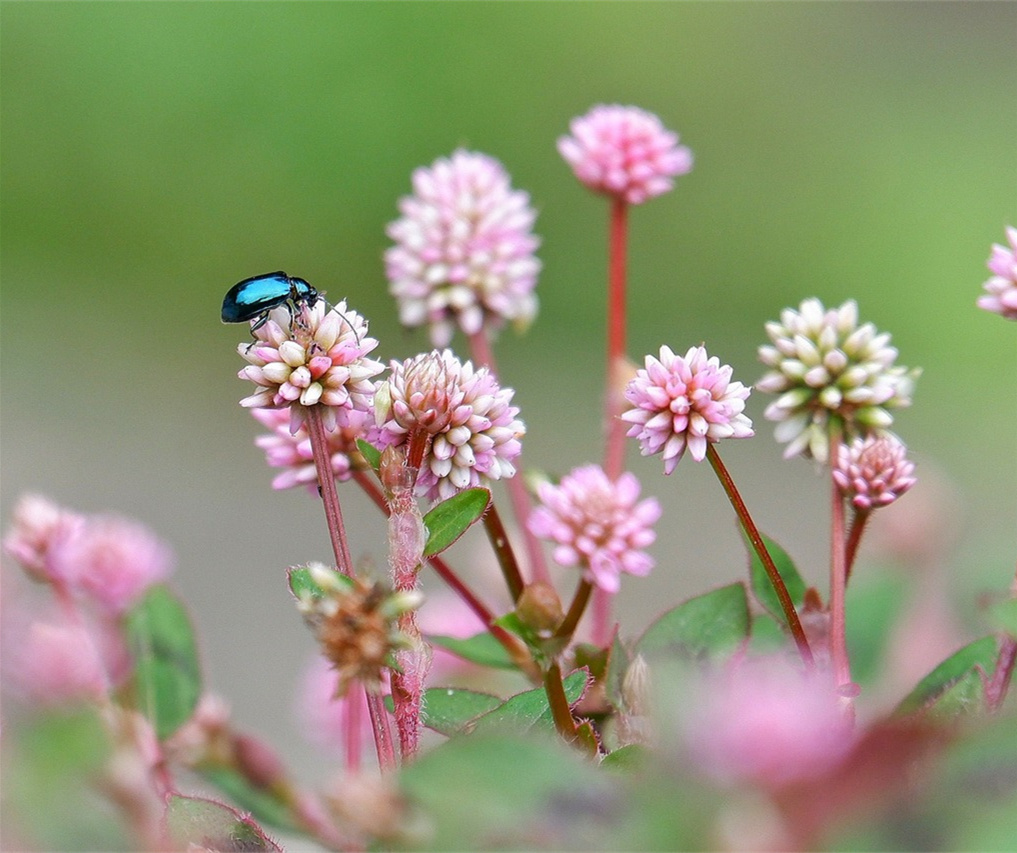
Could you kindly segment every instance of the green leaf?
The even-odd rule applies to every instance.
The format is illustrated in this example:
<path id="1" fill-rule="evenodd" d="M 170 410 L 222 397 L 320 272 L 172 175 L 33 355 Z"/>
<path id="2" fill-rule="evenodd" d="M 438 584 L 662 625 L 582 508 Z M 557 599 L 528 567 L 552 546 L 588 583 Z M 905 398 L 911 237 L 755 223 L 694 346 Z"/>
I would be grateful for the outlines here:
<path id="1" fill-rule="evenodd" d="M 744 585 L 738 582 L 688 600 L 660 616 L 648 627 L 637 643 L 634 652 L 648 659 L 655 656 L 666 655 L 688 660 L 714 660 L 728 657 L 748 639 L 750 622 L 747 597 Z"/>
<path id="2" fill-rule="evenodd" d="M 887 660 L 887 650 L 892 638 L 894 629 L 908 596 L 907 582 L 901 576 L 888 573 L 880 573 L 872 576 L 866 575 L 853 580 L 846 595 L 846 637 L 850 656 L 852 676 L 855 681 L 864 686 L 875 682 Z"/>
<path id="3" fill-rule="evenodd" d="M 897 707 L 896 714 L 933 711 L 939 714 L 951 714 L 971 710 L 972 701 L 977 704 L 982 690 L 981 677 L 976 666 L 986 673 L 993 672 L 997 650 L 996 637 L 986 636 L 966 645 L 941 663 L 927 675 Z"/>
<path id="4" fill-rule="evenodd" d="M 424 516 L 423 521 L 428 533 L 428 538 L 423 557 L 435 556 L 450 547 L 474 523 L 482 516 L 490 503 L 491 497 L 490 490 L 483 488 L 471 488 L 458 493 L 436 505 Z"/>
<path id="5" fill-rule="evenodd" d="M 329 593 L 320 587 L 314 580 L 309 569 L 305 567 L 287 569 L 287 579 L 291 593 L 299 600 L 306 597 L 316 600 L 329 597 Z M 340 572 L 335 571 L 335 579 L 337 583 L 349 589 L 353 588 L 353 580 Z"/>
<path id="6" fill-rule="evenodd" d="M 200 775 L 220 789 L 239 808 L 250 813 L 260 822 L 288 832 L 299 832 L 298 828 L 291 818 L 289 810 L 285 803 L 279 801 L 270 791 L 256 788 L 236 770 L 227 766 L 215 766 L 205 765 L 197 768 Z"/>
<path id="7" fill-rule="evenodd" d="M 760 604 L 783 625 L 786 626 L 786 618 L 779 599 L 763 563 L 743 532 L 743 536 L 750 558 L 750 573 L 752 590 Z M 797 607 L 803 603 L 806 586 L 792 559 L 778 543 L 762 534 L 763 542 L 784 582 L 793 604 Z"/>
<path id="8" fill-rule="evenodd" d="M 1017 598 L 1011 598 L 991 606 L 989 613 L 989 618 L 994 628 L 1005 632 L 1017 638 Z"/>
<path id="9" fill-rule="evenodd" d="M 171 838 L 180 849 L 185 849 L 192 843 L 203 849 L 220 851 L 283 851 L 280 847 L 267 837 L 262 829 L 248 817 L 222 803 L 207 798 L 172 794 L 167 799 L 165 826 Z"/>
<path id="10" fill-rule="evenodd" d="M 477 731 L 492 731 L 503 727 L 516 731 L 536 728 L 554 731 L 553 717 L 544 688 L 537 688 L 514 695 L 494 709 L 476 720 L 475 727 Z M 577 670 L 562 680 L 566 696 L 570 706 L 579 701 L 586 689 L 590 675 L 584 670 Z"/>
<path id="11" fill-rule="evenodd" d="M 379 472 L 381 452 L 363 439 L 357 439 L 356 444 L 358 449 L 370 466 L 375 472 Z"/>
<path id="12" fill-rule="evenodd" d="M 622 693 L 622 687 L 626 673 L 630 664 L 630 658 L 616 631 L 611 647 L 604 684 L 607 699 L 615 709 L 624 709 L 624 704 Z"/>
<path id="13" fill-rule="evenodd" d="M 427 635 L 426 639 L 432 645 L 442 648 L 467 661 L 492 668 L 515 670 L 517 667 L 504 647 L 490 633 L 485 631 L 468 638 L 458 638 L 441 635 Z"/>
<path id="14" fill-rule="evenodd" d="M 151 721 L 160 740 L 167 738 L 189 718 L 197 704 L 202 688 L 200 670 L 191 622 L 184 606 L 165 586 L 156 586 L 151 589 L 142 601 L 131 610 L 126 619 L 126 637 L 134 662 L 133 686 L 139 708 Z"/>
<path id="15" fill-rule="evenodd" d="M 633 743 L 617 748 L 604 757 L 600 764 L 602 768 L 625 772 L 639 769 L 648 763 L 652 756 L 650 749 L 643 744 Z"/>
<path id="16" fill-rule="evenodd" d="M 500 706 L 504 700 L 497 696 L 470 690 L 451 688 L 432 688 L 424 691 L 422 721 L 423 725 L 447 736 L 470 730 L 472 721 Z"/>

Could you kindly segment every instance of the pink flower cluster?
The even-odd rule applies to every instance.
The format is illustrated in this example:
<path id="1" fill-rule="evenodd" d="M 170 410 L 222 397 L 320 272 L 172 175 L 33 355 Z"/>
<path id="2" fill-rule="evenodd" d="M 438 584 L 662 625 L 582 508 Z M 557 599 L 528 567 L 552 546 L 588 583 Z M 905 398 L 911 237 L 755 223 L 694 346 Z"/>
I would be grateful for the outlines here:
<path id="1" fill-rule="evenodd" d="M 731 381 L 732 367 L 721 364 L 716 357 L 709 357 L 703 346 L 690 348 L 684 357 L 678 356 L 668 346 L 661 346 L 659 359 L 647 354 L 644 367 L 626 387 L 625 396 L 632 407 L 621 415 L 622 419 L 634 425 L 626 433 L 640 442 L 642 456 L 662 453 L 666 474 L 671 474 L 688 448 L 695 461 L 703 461 L 709 443 L 728 438 L 745 438 L 753 435 L 751 420 L 742 412 L 750 392 L 741 382 Z"/>
<path id="2" fill-rule="evenodd" d="M 693 165 L 692 153 L 687 147 L 678 144 L 678 135 L 666 129 L 656 115 L 636 107 L 613 105 L 597 105 L 584 116 L 575 119 L 570 123 L 571 136 L 561 137 L 558 142 L 559 152 L 572 168 L 577 178 L 592 190 L 622 199 L 629 204 L 638 204 L 672 189 L 674 177 L 688 173 Z"/>
<path id="3" fill-rule="evenodd" d="M 1017 228 L 1007 227 L 1006 234 L 1009 247 L 994 244 L 987 266 L 993 274 L 983 285 L 985 292 L 977 301 L 978 307 L 999 314 L 1008 320 L 1017 320 Z"/>
<path id="4" fill-rule="evenodd" d="M 844 496 L 850 499 L 857 509 L 866 510 L 889 505 L 915 485 L 914 466 L 907 458 L 907 449 L 902 442 L 890 435 L 876 435 L 863 438 L 857 438 L 848 445 L 839 445 L 837 457 L 832 472 L 833 479 Z"/>
<path id="5" fill-rule="evenodd" d="M 615 593 L 619 590 L 621 572 L 646 577 L 654 565 L 653 559 L 643 550 L 655 541 L 653 526 L 661 516 L 660 503 L 652 497 L 639 502 L 640 484 L 632 473 L 625 473 L 612 482 L 598 465 L 589 465 L 574 469 L 556 485 L 545 482 L 537 488 L 541 503 L 528 518 L 528 527 L 535 535 L 556 543 L 553 554 L 556 562 L 565 567 L 582 566 L 587 579 L 606 592 Z"/>
<path id="6" fill-rule="evenodd" d="M 378 428 L 371 441 L 381 449 L 403 446 L 415 433 L 424 432 L 431 434 L 430 445 L 419 470 L 416 491 L 432 500 L 447 498 L 463 489 L 480 485 L 485 481 L 513 477 L 516 471 L 513 461 L 519 456 L 525 428 L 518 416 L 520 410 L 511 404 L 513 389 L 500 387 L 488 368 L 475 369 L 470 361 L 461 363 L 450 350 L 419 355 L 402 362 L 392 361 L 390 378 L 379 386 L 376 396 L 376 419 Z"/>
<path id="7" fill-rule="evenodd" d="M 536 215 L 525 192 L 511 189 L 509 176 L 498 161 L 484 154 L 458 150 L 449 158 L 437 159 L 430 168 L 418 168 L 413 174 L 414 195 L 402 198 L 398 205 L 403 217 L 387 226 L 387 234 L 396 243 L 385 252 L 385 265 L 392 295 L 397 299 L 401 323 L 411 327 L 429 324 L 432 343 L 438 347 L 448 346 L 457 325 L 466 335 L 474 335 L 484 327 L 497 328 L 506 321 L 527 326 L 538 309 L 534 289 L 541 264 L 534 255 L 540 241 L 531 231 Z"/>

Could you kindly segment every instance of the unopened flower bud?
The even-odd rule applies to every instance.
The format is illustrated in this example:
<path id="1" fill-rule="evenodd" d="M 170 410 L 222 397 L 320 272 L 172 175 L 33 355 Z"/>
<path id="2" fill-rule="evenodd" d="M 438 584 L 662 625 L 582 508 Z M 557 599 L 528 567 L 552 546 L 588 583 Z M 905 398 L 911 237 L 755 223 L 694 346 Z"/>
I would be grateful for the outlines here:
<path id="1" fill-rule="evenodd" d="M 516 606 L 516 615 L 524 625 L 540 633 L 554 631 L 563 620 L 564 614 L 561 601 L 555 588 L 547 582 L 537 581 L 525 587 Z"/>

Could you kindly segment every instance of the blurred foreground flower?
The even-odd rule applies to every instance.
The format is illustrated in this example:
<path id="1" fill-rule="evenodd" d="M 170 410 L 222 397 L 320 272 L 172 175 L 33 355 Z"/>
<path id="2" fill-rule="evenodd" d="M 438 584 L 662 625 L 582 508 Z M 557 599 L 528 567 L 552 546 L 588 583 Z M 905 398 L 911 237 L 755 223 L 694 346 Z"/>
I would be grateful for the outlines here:
<path id="1" fill-rule="evenodd" d="M 978 307 L 999 314 L 1008 320 L 1017 320 L 1017 228 L 1007 226 L 1006 233 L 1009 248 L 995 243 L 992 247 L 992 253 L 986 265 L 993 274 L 983 285 L 986 294 L 977 299 Z"/>
<path id="2" fill-rule="evenodd" d="M 393 360 L 391 376 L 379 386 L 376 399 L 377 442 L 380 450 L 412 442 L 415 436 L 430 435 L 430 442 L 419 468 L 416 491 L 432 500 L 446 498 L 460 490 L 480 485 L 487 479 L 496 480 L 515 476 L 514 460 L 520 453 L 525 427 L 518 418 L 519 408 L 510 405 L 514 390 L 500 387 L 488 368 L 474 369 L 471 362 L 460 363 L 450 350 L 418 355 L 401 363 Z"/>
<path id="3" fill-rule="evenodd" d="M 914 384 L 921 371 L 893 365 L 899 352 L 889 344 L 890 334 L 878 333 L 870 322 L 859 326 L 857 304 L 851 299 L 836 309 L 825 310 L 818 298 L 805 299 L 797 311 L 789 308 L 782 312 L 780 322 L 768 322 L 765 329 L 773 344 L 759 347 L 759 360 L 770 369 L 756 384 L 756 390 L 782 395 L 764 411 L 767 418 L 778 423 L 774 435 L 779 442 L 786 442 L 785 459 L 803 452 L 821 462 L 827 462 L 831 438 L 838 435 L 845 441 L 872 434 L 882 434 L 893 422 L 891 409 L 910 405 Z"/>
<path id="4" fill-rule="evenodd" d="M 537 486 L 541 505 L 535 509 L 528 519 L 528 527 L 535 535 L 555 542 L 554 560 L 564 567 L 580 566 L 589 581 L 606 592 L 615 593 L 620 587 L 620 573 L 647 576 L 655 563 L 644 550 L 656 539 L 653 526 L 661 516 L 661 506 L 654 497 L 638 502 L 640 487 L 637 477 L 625 472 L 613 483 L 598 465 L 589 465 L 574 469 L 556 485 L 545 482 Z"/>
<path id="5" fill-rule="evenodd" d="M 856 438 L 848 445 L 840 445 L 832 476 L 844 496 L 848 498 L 857 509 L 866 510 L 889 505 L 915 485 L 916 480 L 913 476 L 914 466 L 907 458 L 907 447 L 893 436 L 870 436 L 866 438 Z"/>
<path id="6" fill-rule="evenodd" d="M 3 549 L 21 565 L 31 576 L 43 581 L 63 581 L 68 580 L 53 573 L 60 567 L 54 567 L 49 556 L 54 544 L 69 535 L 85 521 L 83 516 L 59 506 L 44 496 L 29 494 L 19 498 L 13 513 L 13 523 L 2 541 Z"/>
<path id="7" fill-rule="evenodd" d="M 630 204 L 638 204 L 672 189 L 674 177 L 688 173 L 692 169 L 692 153 L 686 146 L 678 145 L 678 135 L 666 129 L 656 115 L 636 107 L 613 105 L 597 105 L 585 115 L 574 119 L 570 125 L 571 136 L 563 136 L 558 141 L 558 150 L 572 168 L 577 178 L 593 191 L 619 198 Z"/>
<path id="8" fill-rule="evenodd" d="M 732 367 L 720 364 L 717 357 L 709 357 L 703 346 L 690 348 L 684 357 L 675 355 L 669 347 L 661 346 L 659 360 L 647 354 L 644 366 L 628 384 L 624 395 L 632 407 L 620 416 L 632 425 L 627 434 L 638 439 L 643 456 L 662 453 L 666 474 L 671 474 L 688 448 L 696 462 L 704 460 L 708 443 L 727 438 L 742 438 L 753 436 L 751 421 L 743 412 L 750 391 L 741 382 L 731 381 Z"/>
<path id="9" fill-rule="evenodd" d="M 358 313 L 348 309 L 344 300 L 330 309 L 323 298 L 311 305 L 306 302 L 299 303 L 293 318 L 287 306 L 273 310 L 264 324 L 254 331 L 255 343 L 238 345 L 238 352 L 250 364 L 238 373 L 239 377 L 254 382 L 260 390 L 240 402 L 246 408 L 289 408 L 292 416 L 291 427 L 294 431 L 303 420 L 302 407 L 323 404 L 325 424 L 329 427 L 350 425 L 353 413 L 370 411 L 374 389 L 372 378 L 384 369 L 381 363 L 366 356 L 378 346 L 378 341 L 367 336 L 368 324 Z"/>
<path id="10" fill-rule="evenodd" d="M 469 336 L 484 328 L 497 329 L 507 320 L 527 327 L 537 312 L 537 302 L 533 292 L 541 265 L 534 255 L 540 241 L 531 231 L 536 215 L 530 206 L 528 193 L 512 189 L 508 174 L 497 160 L 483 154 L 458 150 L 448 159 L 437 159 L 430 168 L 418 168 L 413 175 L 414 195 L 402 198 L 398 206 L 403 217 L 387 226 L 387 235 L 397 243 L 385 252 L 385 265 L 392 295 L 397 299 L 401 323 L 411 327 L 428 324 L 434 347 L 448 346 L 456 326 Z"/>

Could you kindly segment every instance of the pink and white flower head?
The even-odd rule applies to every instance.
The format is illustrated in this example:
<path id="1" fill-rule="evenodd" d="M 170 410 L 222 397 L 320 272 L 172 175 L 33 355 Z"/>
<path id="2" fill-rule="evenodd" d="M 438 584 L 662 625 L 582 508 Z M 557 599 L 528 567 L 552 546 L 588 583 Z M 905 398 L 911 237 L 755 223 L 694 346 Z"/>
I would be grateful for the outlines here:
<path id="1" fill-rule="evenodd" d="M 279 490 L 304 485 L 313 493 L 317 490 L 318 482 L 310 438 L 305 425 L 300 425 L 296 432 L 291 432 L 291 417 L 285 409 L 252 409 L 251 414 L 272 432 L 256 437 L 255 444 L 265 452 L 269 467 L 284 469 L 272 480 L 272 487 Z M 367 467 L 356 445 L 357 439 L 366 439 L 373 424 L 372 415 L 359 409 L 347 412 L 344 424 L 325 434 L 333 473 L 337 481 L 349 480 L 355 467 Z"/>
<path id="2" fill-rule="evenodd" d="M 122 614 L 142 596 L 149 587 L 166 579 L 172 571 L 173 558 L 169 547 L 145 526 L 135 521 L 114 516 L 89 516 L 68 535 L 62 537 L 52 545 L 49 557 L 55 573 L 66 580 L 74 590 L 83 594 L 97 605 L 104 613 L 115 616 Z"/>
<path id="3" fill-rule="evenodd" d="M 368 336 L 367 322 L 356 312 L 348 309 L 345 300 L 329 308 L 324 299 L 319 299 L 312 305 L 302 301 L 292 316 L 287 305 L 273 310 L 265 323 L 253 331 L 255 343 L 238 345 L 238 352 L 250 364 L 237 373 L 240 378 L 251 380 L 260 390 L 240 402 L 246 408 L 288 408 L 292 416 L 291 426 L 295 430 L 303 420 L 303 408 L 321 404 L 326 427 L 348 426 L 353 412 L 367 412 L 371 409 L 374 389 L 373 378 L 384 369 L 381 363 L 366 356 L 378 346 L 377 340 Z"/>
<path id="4" fill-rule="evenodd" d="M 431 436 L 419 468 L 415 492 L 432 500 L 444 499 L 463 489 L 478 486 L 486 481 L 513 477 L 516 471 L 513 461 L 520 455 L 525 426 L 518 418 L 519 409 L 511 404 L 514 390 L 500 387 L 486 366 L 475 370 L 471 362 L 461 363 L 450 350 L 419 355 L 402 362 L 392 361 L 390 378 L 380 384 L 376 396 L 375 417 L 378 428 L 373 441 L 380 449 L 403 446 L 423 434 Z"/>
<path id="5" fill-rule="evenodd" d="M 829 772 L 845 757 L 852 745 L 851 727 L 839 705 L 839 699 L 827 681 L 801 672 L 779 660 L 748 660 L 707 675 L 692 695 L 682 721 L 683 739 L 695 763 L 707 774 L 723 784 L 754 783 L 772 788 Z"/>
<path id="6" fill-rule="evenodd" d="M 14 509 L 12 525 L 2 543 L 3 549 L 21 565 L 31 576 L 44 581 L 60 581 L 65 579 L 55 575 L 49 556 L 53 544 L 69 535 L 84 522 L 83 516 L 61 507 L 47 498 L 29 494 L 21 497 Z"/>
<path id="7" fill-rule="evenodd" d="M 4 658 L 4 684 L 26 702 L 49 706 L 80 702 L 95 702 L 103 699 L 110 687 L 100 652 L 93 636 L 83 624 L 62 620 L 36 619 L 24 628 L 17 642 L 9 642 Z"/>
<path id="8" fill-rule="evenodd" d="M 1009 247 L 993 243 L 991 255 L 986 265 L 993 274 L 983 285 L 985 292 L 977 301 L 978 307 L 999 314 L 1008 320 L 1017 320 L 1017 228 L 1007 226 L 1006 235 Z"/>
<path id="9" fill-rule="evenodd" d="M 587 579 L 602 590 L 613 594 L 619 590 L 621 572 L 641 577 L 648 575 L 655 562 L 644 550 L 656 539 L 653 526 L 661 516 L 661 506 L 655 498 L 639 499 L 640 485 L 636 477 L 627 471 L 613 482 L 597 464 L 577 467 L 556 485 L 545 481 L 537 487 L 541 504 L 529 516 L 528 527 L 533 534 L 556 543 L 553 553 L 554 560 L 563 567 L 581 566 Z"/>
<path id="10" fill-rule="evenodd" d="M 401 323 L 410 327 L 429 325 L 432 343 L 437 347 L 447 347 L 457 326 L 469 336 L 484 328 L 497 329 L 507 320 L 525 329 L 537 312 L 534 290 L 541 264 L 534 254 L 540 242 L 531 231 L 536 216 L 527 193 L 512 189 L 507 172 L 497 160 L 484 154 L 458 150 L 449 158 L 438 158 L 430 168 L 418 168 L 413 174 L 414 195 L 402 198 L 398 204 L 402 217 L 388 225 L 387 235 L 396 243 L 385 252 L 385 265 L 392 295 L 397 299 Z"/>
<path id="11" fill-rule="evenodd" d="M 887 435 L 854 439 L 849 445 L 840 445 L 832 475 L 840 491 L 858 510 L 868 510 L 889 505 L 906 492 L 917 482 L 913 475 L 915 465 L 908 460 L 906 446 L 895 437 Z"/>
<path id="12" fill-rule="evenodd" d="M 870 322 L 859 326 L 857 305 L 852 299 L 835 309 L 826 310 L 817 298 L 804 299 L 798 310 L 784 309 L 779 322 L 768 322 L 765 329 L 773 344 L 759 347 L 759 360 L 770 369 L 756 384 L 756 389 L 781 396 L 764 411 L 767 419 L 778 422 L 774 435 L 779 442 L 786 442 L 785 459 L 803 452 L 822 462 L 828 461 L 831 436 L 837 435 L 848 441 L 858 436 L 884 433 L 893 423 L 892 409 L 909 405 L 919 371 L 893 365 L 899 352 L 889 344 L 890 334 L 879 333 Z"/>
<path id="13" fill-rule="evenodd" d="M 679 135 L 666 129 L 656 115 L 636 107 L 615 105 L 597 105 L 585 115 L 574 119 L 570 124 L 571 135 L 558 138 L 558 150 L 571 167 L 579 180 L 592 190 L 621 199 L 630 204 L 638 204 L 672 189 L 674 177 L 688 173 L 692 169 L 693 157 L 689 148 L 678 144 Z"/>
<path id="14" fill-rule="evenodd" d="M 731 381 L 732 367 L 720 364 L 718 357 L 709 357 L 703 346 L 689 348 L 684 357 L 676 355 L 668 346 L 661 346 L 659 359 L 647 354 L 644 368 L 638 371 L 625 390 L 625 397 L 632 407 L 620 416 L 633 425 L 626 435 L 639 439 L 642 455 L 662 454 L 666 474 L 672 473 L 687 449 L 696 461 L 703 461 L 709 443 L 728 438 L 745 438 L 753 435 L 751 420 L 743 413 L 750 391 L 741 382 Z"/>

